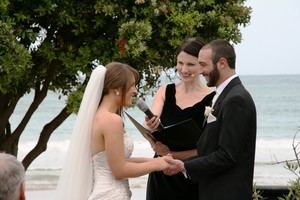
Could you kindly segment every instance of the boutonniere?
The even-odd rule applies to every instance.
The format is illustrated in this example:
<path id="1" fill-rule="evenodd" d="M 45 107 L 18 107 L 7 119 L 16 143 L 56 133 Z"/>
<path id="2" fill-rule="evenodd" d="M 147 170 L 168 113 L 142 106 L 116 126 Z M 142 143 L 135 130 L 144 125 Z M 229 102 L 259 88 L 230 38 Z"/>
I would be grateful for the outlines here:
<path id="1" fill-rule="evenodd" d="M 210 123 L 216 121 L 217 119 L 216 117 L 212 115 L 212 113 L 214 110 L 212 107 L 208 106 L 205 107 L 205 113 L 204 111 L 205 121 L 206 119 L 207 123 Z"/>
<path id="2" fill-rule="evenodd" d="M 209 106 L 205 106 L 205 110 L 204 115 L 206 119 L 209 115 L 210 114 L 213 112 L 213 108 Z"/>

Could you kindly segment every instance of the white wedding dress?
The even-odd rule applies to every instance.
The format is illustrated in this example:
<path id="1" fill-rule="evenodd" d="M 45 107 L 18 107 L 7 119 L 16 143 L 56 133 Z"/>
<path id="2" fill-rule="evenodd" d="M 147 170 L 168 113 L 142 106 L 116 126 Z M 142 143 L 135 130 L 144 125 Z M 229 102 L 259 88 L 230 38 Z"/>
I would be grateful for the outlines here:
<path id="1" fill-rule="evenodd" d="M 102 151 L 94 155 L 92 160 L 93 164 L 93 189 L 91 194 L 87 200 L 130 200 L 131 196 L 131 191 L 130 191 L 128 179 L 115 179 L 115 178 L 110 169 L 107 161 L 106 152 Z M 124 136 L 125 156 L 126 160 L 131 156 L 133 149 L 134 145 L 133 140 L 129 134 L 125 132 Z"/>

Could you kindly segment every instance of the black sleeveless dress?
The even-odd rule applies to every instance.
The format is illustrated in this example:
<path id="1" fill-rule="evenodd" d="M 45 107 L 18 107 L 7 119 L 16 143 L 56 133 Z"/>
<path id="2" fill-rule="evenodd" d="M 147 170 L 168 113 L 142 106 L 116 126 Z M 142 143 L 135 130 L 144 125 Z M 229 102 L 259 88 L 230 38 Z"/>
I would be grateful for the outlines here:
<path id="1" fill-rule="evenodd" d="M 146 199 L 149 200 L 198 200 L 198 184 L 193 182 L 189 178 L 185 178 L 182 173 L 172 176 L 165 175 L 163 172 L 151 172 L 148 177 L 147 190 Z M 192 117 L 201 130 L 203 124 L 205 107 L 210 105 L 215 92 L 208 94 L 203 100 L 188 108 L 182 109 L 176 105 L 176 101 L 175 96 L 176 91 L 175 84 L 168 84 L 166 90 L 166 94 L 165 101 L 160 119 L 163 125 L 166 126 L 183 121 Z M 182 135 L 182 140 L 184 140 L 184 132 Z M 176 149 L 169 149 L 172 151 L 176 151 Z M 195 149 L 197 141 L 195 141 Z M 157 157 L 156 153 L 153 157 Z"/>

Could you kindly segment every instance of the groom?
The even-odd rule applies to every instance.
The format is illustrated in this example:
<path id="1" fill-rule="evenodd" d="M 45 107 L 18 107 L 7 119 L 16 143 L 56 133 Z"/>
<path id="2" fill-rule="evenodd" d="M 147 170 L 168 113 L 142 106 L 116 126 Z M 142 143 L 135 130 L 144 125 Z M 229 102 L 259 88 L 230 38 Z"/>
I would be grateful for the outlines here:
<path id="1" fill-rule="evenodd" d="M 227 41 L 219 39 L 213 41 L 202 47 L 199 53 L 198 60 L 203 70 L 203 75 L 206 79 L 208 87 L 216 86 L 216 91 L 218 97 L 211 111 L 208 115 L 207 121 L 197 144 L 197 149 L 198 155 L 183 162 L 179 160 L 166 159 L 172 166 L 164 172 L 171 175 L 181 172 L 186 172 L 189 178 L 199 183 L 199 199 L 220 200 L 252 200 L 252 189 L 255 154 L 256 132 L 256 108 L 251 96 L 242 84 L 235 71 L 235 65 L 236 57 L 234 49 Z"/>

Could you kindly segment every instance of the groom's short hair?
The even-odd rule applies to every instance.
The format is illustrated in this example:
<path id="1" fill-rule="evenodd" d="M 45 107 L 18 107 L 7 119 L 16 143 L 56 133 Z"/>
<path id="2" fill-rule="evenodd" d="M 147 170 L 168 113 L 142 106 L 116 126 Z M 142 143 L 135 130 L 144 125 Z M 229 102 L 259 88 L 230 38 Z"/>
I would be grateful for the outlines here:
<path id="1" fill-rule="evenodd" d="M 227 41 L 223 39 L 217 39 L 210 42 L 203 47 L 202 46 L 203 51 L 205 49 L 211 49 L 212 51 L 212 60 L 213 64 L 216 64 L 222 57 L 226 59 L 229 67 L 232 69 L 235 69 L 236 65 L 236 54 L 233 46 Z"/>

